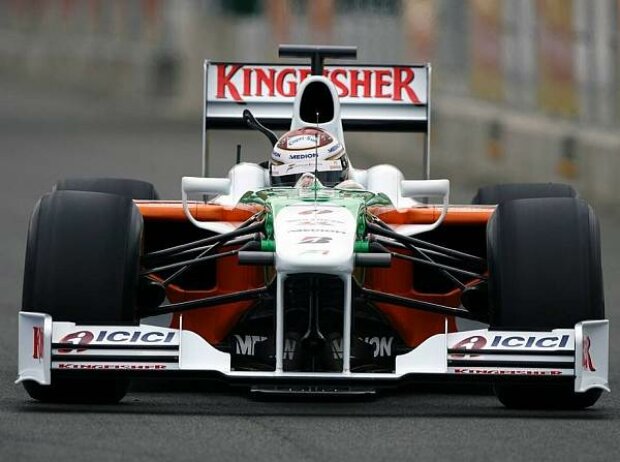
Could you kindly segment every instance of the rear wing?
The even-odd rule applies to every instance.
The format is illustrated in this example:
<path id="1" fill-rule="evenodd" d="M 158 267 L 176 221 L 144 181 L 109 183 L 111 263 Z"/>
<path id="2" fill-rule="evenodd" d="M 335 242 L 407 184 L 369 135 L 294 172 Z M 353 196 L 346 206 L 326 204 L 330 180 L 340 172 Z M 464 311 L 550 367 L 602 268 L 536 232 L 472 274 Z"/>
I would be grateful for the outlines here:
<path id="1" fill-rule="evenodd" d="M 345 130 L 368 131 L 380 131 L 424 133 L 424 179 L 430 179 L 430 87 L 431 69 L 430 64 L 420 65 L 345 65 L 324 65 L 323 74 L 334 83 L 340 98 L 342 126 Z M 271 64 L 216 62 L 206 60 L 204 66 L 204 118 L 202 174 L 207 177 L 209 154 L 209 131 L 213 129 L 248 129 L 241 113 L 248 108 L 262 124 L 274 130 L 286 130 L 290 128 L 293 105 L 298 86 L 307 77 L 311 75 L 311 67 L 307 64 Z"/>

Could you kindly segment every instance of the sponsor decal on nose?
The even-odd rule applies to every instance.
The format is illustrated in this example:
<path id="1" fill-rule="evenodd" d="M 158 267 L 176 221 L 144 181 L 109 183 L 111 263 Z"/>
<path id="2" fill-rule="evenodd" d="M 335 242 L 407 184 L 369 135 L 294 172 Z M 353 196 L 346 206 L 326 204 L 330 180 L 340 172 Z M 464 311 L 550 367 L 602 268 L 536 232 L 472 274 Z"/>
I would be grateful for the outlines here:
<path id="1" fill-rule="evenodd" d="M 325 214 L 333 213 L 333 209 L 309 209 L 307 210 L 303 210 L 298 213 L 298 215 Z"/>
<path id="2" fill-rule="evenodd" d="M 326 244 L 331 242 L 332 238 L 331 237 L 319 236 L 306 236 L 301 239 L 298 243 L 299 244 Z"/>

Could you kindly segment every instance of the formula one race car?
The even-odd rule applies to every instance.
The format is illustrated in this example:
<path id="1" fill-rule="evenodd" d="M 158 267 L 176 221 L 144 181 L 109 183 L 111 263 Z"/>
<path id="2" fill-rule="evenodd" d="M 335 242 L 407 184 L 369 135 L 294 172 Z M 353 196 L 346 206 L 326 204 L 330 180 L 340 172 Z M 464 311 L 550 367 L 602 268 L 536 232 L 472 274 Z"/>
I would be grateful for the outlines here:
<path id="1" fill-rule="evenodd" d="M 604 314 L 598 221 L 589 205 L 569 186 L 554 184 L 511 184 L 480 188 L 471 206 L 449 206 L 449 181 L 429 179 L 430 66 L 323 66 L 324 58 L 354 58 L 357 50 L 350 47 L 281 46 L 280 56 L 311 57 L 311 65 L 295 64 L 265 65 L 205 62 L 204 176 L 182 178 L 182 201 L 161 201 L 152 185 L 140 181 L 116 179 L 71 179 L 59 182 L 35 207 L 28 235 L 22 310 L 19 314 L 19 381 L 36 400 L 68 402 L 115 402 L 123 398 L 134 375 L 215 377 L 249 387 L 255 393 L 365 394 L 409 380 L 491 380 L 499 400 L 508 407 L 581 408 L 593 405 L 608 386 L 608 324 Z M 343 130 L 424 132 L 424 180 L 406 180 L 395 166 L 381 164 L 366 170 L 354 169 L 346 152 Z M 236 163 L 225 178 L 206 178 L 210 128 L 243 128 L 259 129 L 272 144 L 270 161 L 260 164 Z M 271 129 L 289 130 L 280 139 Z"/>

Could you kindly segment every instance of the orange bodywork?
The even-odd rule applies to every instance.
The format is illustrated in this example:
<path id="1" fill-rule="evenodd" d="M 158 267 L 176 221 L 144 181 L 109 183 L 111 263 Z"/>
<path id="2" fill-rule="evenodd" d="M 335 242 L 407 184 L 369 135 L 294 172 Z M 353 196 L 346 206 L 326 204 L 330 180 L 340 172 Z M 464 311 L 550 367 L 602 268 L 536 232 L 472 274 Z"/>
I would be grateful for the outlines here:
<path id="1" fill-rule="evenodd" d="M 235 255 L 216 260 L 216 279 L 215 286 L 205 290 L 188 290 L 173 284 L 167 287 L 167 298 L 173 303 L 237 292 L 263 286 L 265 279 L 263 269 L 259 267 L 239 265 Z M 366 270 L 364 286 L 373 289 L 393 294 L 449 306 L 459 306 L 460 288 L 444 293 L 422 293 L 415 290 L 413 284 L 415 267 L 411 262 L 400 259 L 393 259 L 391 267 L 383 269 L 375 268 Z M 191 310 L 182 314 L 183 327 L 199 334 L 211 343 L 218 344 L 224 339 L 243 313 L 251 306 L 253 302 L 237 302 L 214 308 Z M 430 336 L 444 331 L 445 316 L 383 303 L 377 303 L 407 345 L 416 346 Z M 389 224 L 434 223 L 441 211 L 439 207 L 430 206 L 402 211 L 377 209 L 371 211 Z M 201 221 L 222 221 L 241 222 L 250 217 L 256 210 L 225 207 L 201 203 L 192 203 L 191 208 L 192 214 Z M 484 226 L 493 212 L 492 207 L 451 206 L 441 226 Z M 136 201 L 145 221 L 187 221 L 181 202 L 159 202 Z M 178 327 L 182 315 L 174 314 L 172 322 L 172 327 Z M 454 318 L 448 318 L 448 329 L 455 332 L 456 326 Z"/>
<path id="2" fill-rule="evenodd" d="M 461 290 L 455 289 L 445 293 L 424 293 L 414 290 L 412 282 L 415 277 L 414 266 L 410 262 L 400 259 L 393 259 L 390 268 L 377 268 L 366 271 L 365 287 L 410 298 L 453 307 L 459 307 Z M 383 303 L 375 303 L 390 320 L 393 326 L 399 333 L 406 344 L 412 347 L 416 346 L 432 335 L 445 332 L 445 316 L 418 310 L 414 310 Z M 437 207 L 426 207 L 397 211 L 392 209 L 383 213 L 379 210 L 373 210 L 384 222 L 391 224 L 424 224 L 436 222 L 442 210 Z M 495 207 L 485 207 L 453 206 L 448 211 L 442 226 L 467 225 L 486 225 Z M 456 331 L 456 325 L 454 317 L 448 317 L 448 330 L 452 332 Z"/>
<path id="3" fill-rule="evenodd" d="M 167 291 L 168 299 L 173 303 L 181 302 L 241 291 L 264 286 L 263 272 L 255 267 L 238 265 L 236 256 L 219 258 L 216 263 L 216 273 L 218 277 L 216 286 L 209 290 L 185 290 L 175 285 L 168 286 Z M 237 322 L 239 318 L 246 310 L 252 306 L 253 302 L 248 301 L 225 304 L 220 307 L 214 307 L 206 309 L 197 309 L 182 314 L 183 328 L 198 333 L 211 343 L 216 344 L 220 343 Z M 179 328 L 181 314 L 174 314 L 171 327 Z"/>

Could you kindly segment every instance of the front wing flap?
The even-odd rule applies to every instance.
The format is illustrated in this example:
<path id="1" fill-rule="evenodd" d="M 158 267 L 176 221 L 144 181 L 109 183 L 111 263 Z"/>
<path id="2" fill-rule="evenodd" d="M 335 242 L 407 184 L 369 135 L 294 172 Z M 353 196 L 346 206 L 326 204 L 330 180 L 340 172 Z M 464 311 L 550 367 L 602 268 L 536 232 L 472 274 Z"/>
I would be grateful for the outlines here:
<path id="1" fill-rule="evenodd" d="M 393 373 L 317 372 L 291 372 L 283 371 L 251 372 L 231 370 L 231 355 L 215 348 L 197 334 L 188 330 L 167 328 L 143 324 L 136 326 L 88 326 L 65 322 L 54 322 L 50 316 L 42 313 L 19 312 L 19 339 L 18 382 L 32 380 L 44 385 L 51 384 L 51 370 L 148 372 L 163 373 L 170 371 L 210 371 L 230 377 L 249 378 L 273 378 L 378 379 L 393 380 L 417 374 L 475 375 L 538 377 L 575 377 L 575 392 L 584 392 L 593 388 L 608 390 L 608 355 L 609 329 L 607 320 L 585 321 L 576 324 L 574 329 L 556 329 L 549 332 L 494 331 L 482 329 L 434 335 L 409 352 L 396 357 L 395 368 Z"/>

